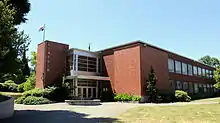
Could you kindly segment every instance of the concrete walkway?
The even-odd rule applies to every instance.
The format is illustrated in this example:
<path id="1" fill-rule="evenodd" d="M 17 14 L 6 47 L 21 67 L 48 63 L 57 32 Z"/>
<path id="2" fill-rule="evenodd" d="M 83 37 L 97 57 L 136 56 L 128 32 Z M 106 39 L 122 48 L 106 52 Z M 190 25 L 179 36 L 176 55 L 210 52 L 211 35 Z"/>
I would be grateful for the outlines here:
<path id="1" fill-rule="evenodd" d="M 88 123 L 107 122 L 113 122 L 118 119 L 116 119 L 112 118 L 132 108 L 142 106 L 169 106 L 171 105 L 180 106 L 192 104 L 198 105 L 199 104 L 215 104 L 219 102 L 197 102 L 181 103 L 177 103 L 155 104 L 151 104 L 147 103 L 143 104 L 121 103 L 117 102 L 111 102 L 109 103 L 102 103 L 102 105 L 94 106 L 77 106 L 69 105 L 65 103 L 60 103 L 41 105 L 25 105 L 15 104 L 15 111 L 16 109 L 14 116 L 10 118 L 2 120 L 0 120 L 0 123 L 62 123 Z"/>

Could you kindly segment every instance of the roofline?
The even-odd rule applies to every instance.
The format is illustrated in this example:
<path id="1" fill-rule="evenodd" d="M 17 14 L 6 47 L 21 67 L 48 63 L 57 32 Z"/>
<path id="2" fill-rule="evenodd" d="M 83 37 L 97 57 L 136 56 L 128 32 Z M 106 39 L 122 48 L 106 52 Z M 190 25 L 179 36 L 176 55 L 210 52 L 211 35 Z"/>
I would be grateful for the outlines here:
<path id="1" fill-rule="evenodd" d="M 98 51 L 99 52 L 104 52 L 110 50 L 115 50 L 123 48 L 126 48 L 133 45 L 137 45 L 141 46 L 140 45 L 144 46 L 148 46 L 164 52 L 168 52 L 167 53 L 182 57 L 184 58 L 192 61 L 205 66 L 211 68 L 215 69 L 214 67 L 207 65 L 196 60 L 189 58 L 186 57 L 170 51 L 164 49 L 156 46 L 152 45 L 140 40 L 136 40 L 138 41 L 135 41 L 128 43 L 120 45 L 105 49 Z"/>
<path id="2" fill-rule="evenodd" d="M 82 49 L 76 48 L 71 48 L 68 50 L 77 50 L 85 52 L 97 54 L 99 52 L 90 51 Z"/>
<path id="3" fill-rule="evenodd" d="M 59 44 L 66 45 L 70 46 L 67 44 L 58 42 L 56 41 L 46 40 L 42 42 L 37 45 L 40 45 L 47 42 Z"/>

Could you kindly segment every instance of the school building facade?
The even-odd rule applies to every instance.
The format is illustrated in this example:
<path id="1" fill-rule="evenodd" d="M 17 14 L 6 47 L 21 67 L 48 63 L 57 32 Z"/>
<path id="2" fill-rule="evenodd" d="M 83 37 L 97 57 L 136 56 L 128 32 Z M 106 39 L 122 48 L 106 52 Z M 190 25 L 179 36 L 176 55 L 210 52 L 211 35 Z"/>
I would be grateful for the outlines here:
<path id="1" fill-rule="evenodd" d="M 49 85 L 62 83 L 63 82 L 68 82 L 71 89 L 70 95 L 73 97 L 88 98 L 99 98 L 114 93 L 119 93 L 142 96 L 144 98 L 146 94 L 145 87 L 146 79 L 147 81 L 149 75 L 151 65 L 155 71 L 158 80 L 156 84 L 157 89 L 161 92 L 168 93 L 172 93 L 176 90 L 184 90 L 191 94 L 213 93 L 218 91 L 212 85 L 216 83 L 213 78 L 213 72 L 215 68 L 202 64 L 196 61 L 171 52 L 146 43 L 141 41 L 136 41 L 106 49 L 95 52 L 88 51 L 75 48 L 69 48 L 70 45 L 51 41 L 44 41 L 38 45 L 37 54 L 36 83 L 36 88 L 43 88 Z"/>

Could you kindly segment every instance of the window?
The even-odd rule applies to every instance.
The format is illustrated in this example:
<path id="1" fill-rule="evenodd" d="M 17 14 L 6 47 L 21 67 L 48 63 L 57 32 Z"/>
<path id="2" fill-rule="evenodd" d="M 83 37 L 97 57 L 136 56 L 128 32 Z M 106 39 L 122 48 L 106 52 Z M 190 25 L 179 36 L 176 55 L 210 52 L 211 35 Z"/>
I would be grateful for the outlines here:
<path id="1" fill-rule="evenodd" d="M 198 74 L 197 66 L 193 66 L 193 73 L 196 77 Z"/>
<path id="2" fill-rule="evenodd" d="M 182 89 L 182 82 L 180 81 L 176 81 L 176 89 L 178 90 Z"/>
<path id="3" fill-rule="evenodd" d="M 197 93 L 199 92 L 199 88 L 197 83 L 194 83 L 194 92 Z"/>
<path id="4" fill-rule="evenodd" d="M 192 76 L 193 74 L 193 70 L 192 65 L 188 64 L 188 75 Z"/>
<path id="5" fill-rule="evenodd" d="M 187 92 L 188 92 L 188 83 L 187 82 L 183 82 L 183 90 Z"/>
<path id="6" fill-rule="evenodd" d="M 185 75 L 187 75 L 187 64 L 183 63 L 182 64 L 182 73 Z"/>
<path id="7" fill-rule="evenodd" d="M 206 74 L 205 73 L 205 69 L 202 69 L 202 75 L 204 78 Z"/>
<path id="8" fill-rule="evenodd" d="M 206 84 L 203 84 L 204 93 L 205 92 L 207 92 Z"/>
<path id="9" fill-rule="evenodd" d="M 175 61 L 175 72 L 181 74 L 181 62 L 177 61 Z"/>
<path id="10" fill-rule="evenodd" d="M 214 72 L 210 71 L 210 76 L 211 80 L 213 77 L 213 73 Z"/>
<path id="11" fill-rule="evenodd" d="M 97 59 L 92 57 L 82 56 L 79 55 L 78 58 L 78 70 L 81 71 L 93 72 L 97 72 Z"/>
<path id="12" fill-rule="evenodd" d="M 193 93 L 194 91 L 194 87 L 192 86 L 194 86 L 192 82 L 190 82 L 189 85 L 189 93 Z"/>
<path id="13" fill-rule="evenodd" d="M 211 80 L 212 77 L 210 69 L 209 72 L 209 77 Z"/>
<path id="14" fill-rule="evenodd" d="M 209 78 L 209 70 L 206 70 L 206 77 Z"/>
<path id="15" fill-rule="evenodd" d="M 174 60 L 172 59 L 168 59 L 168 64 L 169 72 L 174 72 Z"/>
<path id="16" fill-rule="evenodd" d="M 198 67 L 198 75 L 201 76 L 202 76 L 202 71 L 200 67 Z"/>

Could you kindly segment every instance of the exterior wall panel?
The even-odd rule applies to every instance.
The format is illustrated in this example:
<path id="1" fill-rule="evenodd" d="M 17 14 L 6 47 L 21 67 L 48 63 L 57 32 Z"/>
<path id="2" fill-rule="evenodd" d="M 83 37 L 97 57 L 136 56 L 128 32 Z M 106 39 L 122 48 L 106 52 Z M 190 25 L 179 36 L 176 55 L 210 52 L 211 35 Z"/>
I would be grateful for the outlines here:
<path id="1" fill-rule="evenodd" d="M 158 81 L 157 80 L 156 86 L 159 90 L 168 91 L 171 89 L 171 85 L 168 80 L 169 76 L 168 69 L 168 62 L 167 64 L 168 58 L 168 54 L 162 51 L 152 48 L 148 46 L 144 47 L 143 45 L 141 48 L 141 79 L 142 91 L 142 95 L 143 97 L 146 93 L 145 89 L 146 85 L 145 85 L 148 78 L 148 76 L 150 72 L 150 67 L 152 66 L 154 70 Z"/>

